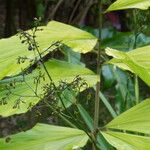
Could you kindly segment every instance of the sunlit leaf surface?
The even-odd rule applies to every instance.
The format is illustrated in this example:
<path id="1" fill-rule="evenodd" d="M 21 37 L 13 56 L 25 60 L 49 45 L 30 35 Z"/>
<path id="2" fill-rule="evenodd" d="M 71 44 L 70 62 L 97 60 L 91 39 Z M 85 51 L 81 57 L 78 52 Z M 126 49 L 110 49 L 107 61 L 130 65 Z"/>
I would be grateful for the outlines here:
<path id="1" fill-rule="evenodd" d="M 57 41 L 60 41 L 71 48 L 75 51 L 81 53 L 85 53 L 91 51 L 94 47 L 97 41 L 96 37 L 95 37 L 89 33 L 86 32 L 71 26 L 58 22 L 54 21 L 50 21 L 46 26 L 39 27 L 39 29 L 43 29 L 44 30 L 37 31 L 36 34 L 36 40 L 39 46 L 41 52 L 45 51 L 51 44 Z M 16 35 L 9 38 L 3 39 L 0 40 L 0 79 L 4 78 L 5 76 L 9 76 L 14 75 L 22 71 L 20 70 L 28 67 L 29 63 L 29 60 L 22 64 L 17 64 L 18 57 L 26 57 L 31 60 L 36 56 L 37 57 L 38 55 L 32 51 L 28 51 L 28 45 L 26 44 L 22 44 L 21 41 L 18 35 L 17 37 Z M 54 46 L 49 50 L 51 51 L 56 47 Z M 47 53 L 43 53 L 44 56 Z"/>
<path id="2" fill-rule="evenodd" d="M 3 80 L 0 81 L 0 102 L 2 103 L 0 106 L 0 115 L 5 117 L 10 115 L 23 113 L 30 109 L 31 108 L 37 103 L 41 100 L 41 99 L 36 96 L 34 92 L 37 90 L 38 95 L 41 97 L 43 96 L 43 86 L 50 83 L 50 81 L 48 77 L 43 68 L 39 69 L 35 69 L 31 74 L 25 76 L 25 82 L 18 82 L 23 80 L 23 76 L 20 76 Z M 98 81 L 98 77 L 90 70 L 82 66 L 69 63 L 62 61 L 55 60 L 51 60 L 46 63 L 46 67 L 53 80 L 57 87 L 59 81 L 72 82 L 77 75 L 78 75 L 85 80 L 88 85 L 89 86 L 93 86 Z M 37 84 L 34 82 L 34 78 L 38 76 L 40 71 L 42 75 L 43 74 L 44 74 L 45 80 L 41 79 L 40 83 L 36 89 Z M 6 86 L 14 84 L 15 82 L 15 89 L 14 86 L 10 86 L 10 90 L 7 89 Z M 15 106 L 19 101 L 19 105 L 15 108 Z M 6 94 L 10 91 L 12 92 L 8 95 Z M 7 104 L 3 104 L 5 100 Z"/>
<path id="3" fill-rule="evenodd" d="M 105 138 L 106 138 L 108 142 L 119 150 L 148 150 L 150 146 L 150 116 L 149 118 L 150 112 L 150 99 L 146 99 L 148 100 L 145 100 L 139 104 L 128 110 L 117 117 L 109 123 L 106 125 L 107 131 L 103 131 L 102 133 Z"/>
<path id="4" fill-rule="evenodd" d="M 129 70 L 134 73 L 138 75 L 142 80 L 150 86 L 150 46 L 146 46 L 144 47 L 138 48 L 129 52 L 123 52 L 119 51 L 109 48 L 106 49 L 107 56 L 108 55 L 114 57 L 113 59 L 108 62 L 111 63 L 119 67 L 124 69 Z"/>
<path id="5" fill-rule="evenodd" d="M 118 0 L 111 5 L 109 7 L 106 11 L 107 12 L 111 11 L 120 10 L 127 9 L 136 8 L 144 10 L 149 8 L 150 4 L 150 1 L 148 0 Z"/>
<path id="6" fill-rule="evenodd" d="M 36 150 L 72 150 L 76 148 L 82 147 L 87 143 L 88 137 L 85 132 L 84 132 L 81 130 L 71 128 L 55 126 L 43 124 L 37 124 L 35 127 L 25 132 L 23 132 L 16 134 L 10 136 L 9 142 L 5 142 L 8 140 L 4 138 L 2 138 L 0 140 L 0 149 L 3 150 L 31 150 L 29 149 Z"/>

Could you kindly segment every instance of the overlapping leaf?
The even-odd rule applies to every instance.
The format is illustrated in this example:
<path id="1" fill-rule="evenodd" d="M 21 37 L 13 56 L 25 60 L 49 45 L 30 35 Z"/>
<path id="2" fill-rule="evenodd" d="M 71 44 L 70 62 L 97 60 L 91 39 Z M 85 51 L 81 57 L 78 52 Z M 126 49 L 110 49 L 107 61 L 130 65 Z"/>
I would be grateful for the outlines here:
<path id="1" fill-rule="evenodd" d="M 90 130 L 91 131 L 93 131 L 94 127 L 93 126 L 93 120 L 86 110 L 81 106 L 83 105 L 78 104 L 77 106 L 81 116 L 85 122 L 87 126 Z M 99 133 L 97 139 L 98 144 L 96 145 L 100 148 L 99 149 L 101 148 L 103 150 L 109 150 L 107 149 L 112 150 L 113 150 L 113 147 L 110 145 L 109 144 L 104 138 L 101 133 Z"/>
<path id="2" fill-rule="evenodd" d="M 150 120 L 149 116 L 150 112 L 150 99 L 146 99 L 148 100 L 145 100 L 141 103 L 135 106 L 122 114 L 113 120 L 108 124 L 105 126 L 108 128 L 115 129 L 126 130 L 139 132 L 147 134 L 150 134 Z"/>
<path id="3" fill-rule="evenodd" d="M 148 149 L 150 146 L 150 117 L 149 119 L 150 111 L 150 99 L 146 99 L 148 100 L 145 100 L 139 104 L 128 110 L 116 118 L 106 125 L 107 131 L 103 131 L 102 133 L 104 137 L 108 140 L 108 142 L 118 149 L 121 150 L 127 149 L 130 150 L 139 150 Z"/>
<path id="4" fill-rule="evenodd" d="M 119 67 L 124 69 L 129 70 L 132 72 L 133 72 L 139 76 L 142 80 L 150 86 L 150 46 L 146 46 L 144 47 L 143 47 L 133 50 L 129 52 L 122 52 L 112 49 L 108 48 L 106 49 L 106 53 L 110 56 L 111 56 L 115 57 L 111 60 L 110 59 L 110 63 L 114 64 Z"/>
<path id="5" fill-rule="evenodd" d="M 136 8 L 144 10 L 149 8 L 150 4 L 150 1 L 148 0 L 116 0 L 116 2 L 115 2 L 111 5 L 109 7 L 106 11 L 107 12 L 111 11 L 120 10 L 127 9 Z"/>
<path id="6" fill-rule="evenodd" d="M 44 42 L 48 43 L 48 39 L 51 43 L 51 41 L 60 41 L 69 47 L 71 47 L 75 52 L 84 53 L 91 51 L 96 44 L 97 40 L 97 38 L 91 34 L 82 30 L 76 28 L 69 25 L 54 21 L 51 21 L 47 26 L 42 28 L 45 33 L 44 38 L 42 41 L 42 44 L 44 44 Z M 39 37 L 42 36 L 42 32 L 39 32 Z M 37 38 L 38 40 L 38 37 Z"/>
<path id="7" fill-rule="evenodd" d="M 112 145 L 118 150 L 148 150 L 150 146 L 150 137 L 138 136 L 125 133 L 113 132 L 110 131 L 106 132 L 102 132 L 103 135 L 111 145 Z"/>
<path id="8" fill-rule="evenodd" d="M 37 124 L 35 127 L 25 132 L 23 132 L 10 136 L 9 142 L 5 142 L 8 140 L 6 139 L 0 139 L 0 149 L 3 150 L 27 150 L 31 149 L 34 150 L 69 150 L 82 147 L 87 143 L 88 137 L 85 132 L 84 132 L 81 130 L 70 128 L 55 126 L 43 124 Z"/>
<path id="9" fill-rule="evenodd" d="M 27 111 L 27 110 L 35 105 L 35 104 L 41 99 L 36 96 L 34 92 L 37 84 L 34 83 L 34 77 L 37 77 L 39 74 L 39 70 L 37 68 L 34 72 L 30 74 L 25 76 L 25 82 L 18 82 L 23 80 L 23 77 L 21 76 L 3 80 L 0 81 L 0 100 L 2 104 L 4 100 L 8 103 L 5 105 L 0 105 L 0 115 L 5 117 L 10 115 L 23 113 Z M 57 85 L 60 80 L 68 82 L 72 82 L 74 78 L 78 75 L 86 81 L 89 86 L 92 86 L 97 82 L 98 78 L 93 72 L 83 66 L 71 64 L 66 62 L 55 60 L 51 60 L 46 63 L 46 66 L 52 78 L 56 85 Z M 41 80 L 39 84 L 38 83 L 37 93 L 42 96 L 43 90 L 43 86 L 48 83 L 50 83 L 50 82 L 43 68 L 40 71 L 43 75 L 44 72 L 45 74 L 45 80 Z M 9 95 L 7 94 L 10 90 L 9 91 L 6 89 L 6 85 L 10 85 L 14 84 L 15 82 L 15 89 L 12 85 L 11 88 L 11 94 Z M 15 108 L 16 103 L 20 101 L 19 105 Z"/>
<path id="10" fill-rule="evenodd" d="M 111 47 L 111 48 L 123 51 L 129 51 L 134 45 L 135 41 L 135 37 L 133 33 L 129 32 L 119 32 L 115 33 L 112 37 L 107 37 L 104 39 L 103 40 L 102 44 L 102 48 Z M 150 45 L 150 37 L 145 35 L 146 34 L 140 33 L 137 38 L 136 41 L 136 46 L 139 47 Z"/>
<path id="11" fill-rule="evenodd" d="M 62 41 L 60 42 L 72 48 L 75 52 L 85 53 L 93 49 L 97 41 L 97 39 L 92 35 L 86 32 L 66 24 L 60 23 L 55 21 L 51 21 L 47 26 L 38 27 L 44 30 L 37 31 L 36 35 L 36 39 L 40 48 L 41 51 L 43 51 L 47 48 L 53 43 L 57 41 Z M 19 38 L 19 36 L 14 36 L 9 38 L 0 40 L 0 54 L 1 52 L 0 59 L 0 79 L 1 79 L 6 76 L 10 76 L 18 73 L 29 65 L 30 64 L 26 62 L 21 65 L 17 63 L 18 56 L 22 57 L 26 57 L 30 59 L 32 59 L 36 56 L 34 56 L 34 52 L 28 51 L 28 45 L 22 44 Z"/>

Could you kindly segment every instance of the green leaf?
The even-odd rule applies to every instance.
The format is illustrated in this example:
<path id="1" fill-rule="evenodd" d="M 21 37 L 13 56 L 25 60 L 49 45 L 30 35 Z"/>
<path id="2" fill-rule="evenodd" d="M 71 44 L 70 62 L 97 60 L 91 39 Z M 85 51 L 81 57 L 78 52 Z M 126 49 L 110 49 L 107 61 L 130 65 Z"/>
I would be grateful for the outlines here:
<path id="1" fill-rule="evenodd" d="M 106 125 L 106 131 L 103 131 L 101 132 L 108 142 L 119 150 L 147 150 L 150 146 L 150 117 L 149 119 L 150 111 L 150 99 L 146 99 L 148 100 L 145 100 L 139 104 L 130 109 L 123 113 L 119 116 Z"/>
<path id="2" fill-rule="evenodd" d="M 90 130 L 91 131 L 95 130 L 94 129 L 93 124 L 94 124 L 92 119 L 90 115 L 88 113 L 82 106 L 81 104 L 77 104 L 77 107 L 80 113 L 80 114 L 88 127 Z"/>
<path id="3" fill-rule="evenodd" d="M 65 89 L 61 94 L 61 99 L 63 102 L 66 107 L 67 108 L 71 106 L 71 105 L 76 103 L 77 100 L 76 97 L 79 93 L 80 92 L 75 92 L 71 89 Z M 58 106 L 62 107 L 62 102 L 60 101 L 59 100 Z"/>
<path id="4" fill-rule="evenodd" d="M 113 129 L 117 129 L 122 130 L 133 131 L 148 134 L 150 134 L 150 116 L 149 118 L 150 112 L 150 99 L 146 99 L 148 100 L 145 100 L 139 104 L 133 107 L 120 115 L 113 120 L 105 126 L 107 127 L 105 128 Z"/>
<path id="5" fill-rule="evenodd" d="M 150 4 L 150 1 L 148 0 L 118 0 L 111 5 L 109 7 L 106 11 L 107 12 L 119 10 L 127 9 L 136 8 L 144 10 L 149 8 Z"/>
<path id="6" fill-rule="evenodd" d="M 129 51 L 132 47 L 133 49 L 133 47 L 135 43 L 135 35 L 133 33 L 129 32 L 116 32 L 112 37 L 108 37 L 104 39 L 103 40 L 101 47 L 102 45 L 102 48 L 111 47 L 111 48 L 123 51 Z M 139 47 L 150 45 L 150 37 L 145 35 L 146 34 L 140 33 L 139 34 L 137 37 L 136 41 L 136 45 L 137 49 Z"/>
<path id="7" fill-rule="evenodd" d="M 82 53 L 85 53 L 92 50 L 95 45 L 97 41 L 96 37 L 95 37 L 89 33 L 68 25 L 54 21 L 49 22 L 46 26 L 39 27 L 39 29 L 44 29 L 36 32 L 36 40 L 39 46 L 41 53 L 53 43 L 57 41 L 61 41 L 61 43 L 62 43 L 73 49 L 74 51 Z M 19 36 L 12 36 L 12 37 L 5 39 L 1 39 L 0 42 L 0 54 L 1 52 L 0 59 L 0 79 L 4 78 L 6 76 L 10 76 L 20 73 L 22 68 L 23 69 L 29 66 L 29 61 L 26 61 L 26 62 L 22 64 L 18 64 L 17 61 L 18 57 L 26 57 L 32 59 L 36 56 L 35 55 L 33 51 L 28 51 L 28 46 L 24 44 L 21 44 L 21 42 L 19 38 Z M 51 51 L 56 47 L 52 47 Z M 30 33 L 31 31 L 32 30 L 27 31 Z M 44 56 L 47 53 L 43 53 Z"/>
<path id="8" fill-rule="evenodd" d="M 93 124 L 94 126 L 93 120 L 89 114 L 82 106 L 83 105 L 78 104 L 77 107 L 80 113 L 80 114 L 85 122 L 87 126 L 90 130 L 92 133 L 94 129 L 94 128 Z M 97 140 L 97 146 L 99 149 L 106 150 L 113 150 L 112 146 L 110 145 L 109 144 L 102 135 L 101 133 L 98 133 Z"/>
<path id="9" fill-rule="evenodd" d="M 107 89 L 111 87 L 113 84 L 115 80 L 114 75 L 113 77 L 112 65 L 103 65 L 102 68 L 102 73 L 104 80 L 104 87 L 103 88 Z"/>
<path id="10" fill-rule="evenodd" d="M 125 133 L 120 133 L 108 131 L 106 132 L 101 132 L 104 137 L 106 138 L 108 142 L 112 145 L 118 150 L 148 150 L 150 146 L 150 137 L 139 136 L 137 135 L 133 135 Z"/>
<path id="11" fill-rule="evenodd" d="M 127 51 L 131 50 L 134 46 L 135 42 L 135 36 L 133 32 L 121 32 L 117 31 L 113 28 L 108 27 L 106 28 L 102 28 L 101 47 L 103 49 L 107 48 L 105 47 L 110 47 L 114 49 L 117 49 L 123 51 Z M 140 32 L 142 33 L 139 32 L 137 37 L 136 38 L 136 45 L 137 49 L 139 47 L 150 45 L 150 38 L 149 34 L 150 26 L 148 26 L 144 25 L 144 29 Z M 80 28 L 94 35 L 98 38 L 99 36 L 99 29 L 95 28 L 87 27 Z M 145 14 L 144 12 L 144 14 L 143 17 Z"/>
<path id="12" fill-rule="evenodd" d="M 137 48 L 137 49 L 124 53 L 126 52 L 121 52 L 113 49 L 107 48 L 106 51 L 107 55 L 112 56 L 115 58 L 111 60 L 110 59 L 109 63 L 113 64 L 123 69 L 128 70 L 136 74 L 146 83 L 150 86 L 150 46 L 144 46 L 146 47 Z"/>
<path id="13" fill-rule="evenodd" d="M 116 91 L 115 98 L 115 107 L 117 111 L 118 115 L 119 114 L 130 108 L 135 105 L 135 96 L 134 85 L 131 77 L 129 73 L 128 75 L 128 72 L 126 72 L 118 68 L 114 67 L 113 66 L 112 70 L 114 77 L 117 82 L 116 86 L 115 87 Z"/>
<path id="14" fill-rule="evenodd" d="M 118 115 L 117 114 L 113 108 L 108 100 L 100 90 L 99 95 L 99 96 L 102 101 L 110 113 L 113 118 L 114 118 Z"/>
<path id="15" fill-rule="evenodd" d="M 61 41 L 61 42 L 69 47 L 70 47 L 76 52 L 82 53 L 86 53 L 92 50 L 96 44 L 97 42 L 97 38 L 91 34 L 89 33 L 74 27 L 69 25 L 54 21 L 52 21 L 45 27 L 43 27 L 43 29 L 46 33 L 43 38 L 47 41 L 48 38 L 50 42 L 51 41 Z M 40 33 L 39 31 L 39 35 L 40 37 Z M 42 35 L 42 32 L 41 33 Z"/>
<path id="16" fill-rule="evenodd" d="M 6 97 L 6 99 L 5 99 L 7 103 L 6 105 L 0 105 L 0 115 L 4 117 L 9 116 L 15 114 L 25 113 L 26 112 L 32 107 L 39 102 L 40 98 L 36 97 L 33 91 L 35 91 L 36 87 L 36 85 L 34 82 L 34 77 L 38 76 L 39 74 L 39 70 L 35 69 L 31 74 L 25 76 L 25 81 L 27 82 L 21 82 L 24 78 L 21 76 L 16 77 L 3 80 L 0 81 L 0 101 L 2 101 L 2 99 Z M 53 80 L 56 85 L 57 86 L 60 80 L 68 82 L 72 82 L 74 78 L 78 75 L 86 81 L 89 86 L 91 86 L 95 85 L 98 80 L 98 77 L 90 70 L 82 66 L 78 65 L 76 65 L 62 61 L 55 60 L 51 60 L 45 63 L 46 67 L 50 74 Z M 38 84 L 37 93 L 42 97 L 44 92 L 43 90 L 43 86 L 50 82 L 43 68 L 41 68 L 41 74 L 45 73 L 45 81 L 41 80 L 40 84 Z M 13 85 L 15 81 L 15 88 L 11 86 L 11 94 L 7 97 L 8 90 L 6 89 L 6 85 L 12 84 L 13 82 Z M 13 108 L 19 98 L 21 98 L 18 108 Z"/>
<path id="17" fill-rule="evenodd" d="M 37 124 L 35 127 L 25 132 L 23 132 L 10 136 L 10 138 L 9 142 L 5 142 L 8 140 L 6 139 L 0 139 L 0 149 L 3 150 L 27 150 L 31 149 L 34 150 L 43 150 L 41 149 L 48 150 L 69 150 L 82 147 L 87 144 L 88 137 L 85 132 L 84 132 L 81 130 L 70 128 L 55 126 L 43 124 Z"/>
<path id="18" fill-rule="evenodd" d="M 63 53 L 65 57 L 65 61 L 75 64 L 81 65 L 85 66 L 85 64 L 80 61 L 81 59 L 81 54 L 77 52 L 75 52 L 70 48 L 66 46 L 62 46 L 61 48 L 61 52 Z"/>

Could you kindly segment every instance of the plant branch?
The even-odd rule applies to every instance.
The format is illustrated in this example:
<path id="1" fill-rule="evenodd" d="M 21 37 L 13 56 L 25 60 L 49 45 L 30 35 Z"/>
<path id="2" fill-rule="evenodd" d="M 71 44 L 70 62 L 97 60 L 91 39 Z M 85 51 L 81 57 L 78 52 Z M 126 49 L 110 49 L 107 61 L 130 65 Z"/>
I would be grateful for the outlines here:
<path id="1" fill-rule="evenodd" d="M 76 11 L 80 4 L 82 0 L 78 0 L 71 14 L 69 20 L 69 22 L 70 24 L 74 16 Z"/>
<path id="2" fill-rule="evenodd" d="M 69 114 L 73 121 L 77 124 L 80 129 L 84 130 L 87 134 L 89 137 L 89 132 L 88 134 L 76 118 L 70 113 L 66 107 L 64 102 L 59 92 L 57 92 L 57 88 L 52 78 L 47 69 L 45 65 L 41 54 L 38 46 L 36 42 L 35 37 L 36 37 L 35 34 L 37 30 L 37 28 L 36 26 L 33 32 L 33 36 L 31 37 L 33 37 L 33 41 L 35 48 L 35 49 L 37 52 L 39 56 L 41 63 L 42 64 L 45 71 L 51 83 L 53 84 L 54 88 L 54 89 L 57 93 L 57 95 L 65 111 Z"/>
<path id="3" fill-rule="evenodd" d="M 100 42 L 101 37 L 102 23 L 102 0 L 98 0 L 98 11 L 99 27 L 99 32 L 98 43 L 98 47 L 97 62 L 97 76 L 98 74 L 99 78 L 101 78 L 101 65 L 100 61 L 101 51 L 100 45 L 101 47 L 101 40 Z M 96 143 L 97 141 L 97 131 L 99 124 L 99 113 L 100 105 L 99 107 L 100 100 L 99 96 L 100 86 L 100 79 L 99 80 L 96 85 L 95 101 L 95 105 L 94 120 L 94 138 Z M 94 144 L 92 149 L 95 150 L 96 150 L 96 148 Z"/>
<path id="4" fill-rule="evenodd" d="M 65 0 L 59 0 L 59 1 L 53 11 L 51 15 L 51 20 L 53 20 L 57 12 L 57 11 L 63 2 Z"/>
<path id="5" fill-rule="evenodd" d="M 136 11 L 137 10 L 133 10 L 134 25 L 134 36 L 135 38 L 134 42 L 133 49 L 136 49 L 137 45 L 136 46 L 137 40 L 137 38 L 139 34 L 138 33 L 137 24 Z M 136 104 L 140 103 L 139 102 L 139 84 L 138 77 L 135 73 L 134 78 L 135 84 L 134 82 L 135 88 L 135 94 Z"/>

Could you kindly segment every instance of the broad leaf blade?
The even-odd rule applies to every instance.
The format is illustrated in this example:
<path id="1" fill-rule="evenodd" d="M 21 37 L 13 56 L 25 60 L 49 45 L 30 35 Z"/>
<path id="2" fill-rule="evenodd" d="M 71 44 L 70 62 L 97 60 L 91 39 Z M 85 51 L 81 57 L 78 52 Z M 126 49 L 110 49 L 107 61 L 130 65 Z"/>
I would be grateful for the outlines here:
<path id="1" fill-rule="evenodd" d="M 125 133 L 123 133 L 107 131 L 108 132 L 102 132 L 103 136 L 107 139 L 108 142 L 116 148 L 118 149 L 116 150 L 148 150 L 150 146 L 150 137 L 139 136 L 137 135 L 133 135 Z"/>
<path id="2" fill-rule="evenodd" d="M 150 1 L 148 0 L 116 0 L 116 2 L 115 2 L 111 5 L 109 7 L 106 11 L 107 12 L 111 11 L 122 10 L 127 9 L 136 8 L 144 10 L 149 8 L 150 4 Z"/>
<path id="3" fill-rule="evenodd" d="M 139 104 L 128 110 L 116 118 L 106 125 L 106 131 L 101 132 L 108 142 L 112 145 L 119 150 L 141 150 L 148 149 L 150 146 L 150 120 L 149 116 L 150 112 L 150 99 L 146 99 L 148 100 L 145 100 Z"/>
<path id="4" fill-rule="evenodd" d="M 90 130 L 91 131 L 93 131 L 94 130 L 93 125 L 94 124 L 92 119 L 90 115 L 88 113 L 82 106 L 81 104 L 77 104 L 77 107 L 80 113 L 80 114 L 85 122 L 87 126 Z"/>
<path id="5" fill-rule="evenodd" d="M 71 128 L 61 127 L 43 124 L 37 124 L 35 127 L 30 130 L 10 136 L 10 140 L 8 143 L 4 140 L 6 139 L 0 139 L 0 149 L 3 150 L 27 150 L 31 149 L 34 150 L 43 150 L 41 149 L 48 150 L 69 150 L 77 148 L 82 147 L 87 143 L 88 137 L 85 132 L 84 132 L 81 130 Z"/>
<path id="6" fill-rule="evenodd" d="M 96 37 L 95 37 L 89 33 L 68 25 L 54 21 L 52 21 L 46 26 L 39 27 L 39 28 L 44 30 L 37 31 L 36 36 L 36 40 L 39 46 L 41 53 L 53 43 L 57 41 L 62 41 L 60 42 L 68 46 L 76 52 L 85 53 L 92 50 L 95 45 L 97 41 Z M 34 59 L 34 52 L 28 51 L 28 45 L 22 44 L 19 38 L 19 36 L 12 36 L 12 37 L 5 39 L 1 39 L 0 42 L 0 51 L 1 55 L 0 56 L 0 79 L 4 78 L 5 76 L 9 76 L 17 74 L 23 69 L 29 66 L 29 62 L 27 60 L 26 62 L 22 64 L 18 64 L 17 61 L 18 57 L 26 57 L 30 59 Z M 50 50 L 53 51 L 54 47 Z M 27 31 L 30 32 L 32 31 Z"/>
<path id="7" fill-rule="evenodd" d="M 117 66 L 126 70 L 130 70 L 130 71 L 135 73 L 136 74 L 144 81 L 150 86 L 150 46 L 147 46 L 133 50 L 129 52 L 122 52 L 112 49 L 108 48 L 107 47 L 106 52 L 109 56 L 113 56 L 115 58 L 111 60 L 110 59 L 110 63 L 117 65 Z"/>
<path id="8" fill-rule="evenodd" d="M 139 104 L 135 106 L 123 113 L 119 116 L 106 125 L 106 128 L 112 129 L 116 129 L 130 131 L 135 132 L 133 131 L 141 133 L 150 134 L 150 116 L 149 118 L 150 110 L 150 99 L 146 99 L 148 100 L 145 100 Z"/>
<path id="9" fill-rule="evenodd" d="M 43 32 L 44 30 L 47 34 L 44 35 L 45 40 L 49 39 L 49 41 L 61 41 L 61 42 L 69 47 L 70 47 L 76 52 L 82 53 L 86 53 L 92 50 L 96 44 L 97 42 L 97 38 L 91 34 L 89 33 L 74 27 L 69 25 L 54 21 L 52 21 L 45 27 L 43 27 Z M 39 31 L 39 35 L 40 37 L 40 33 Z"/>
<path id="10" fill-rule="evenodd" d="M 19 80 L 23 80 L 23 77 L 21 76 L 13 78 L 2 80 L 0 82 L 0 99 L 1 103 L 4 97 L 7 97 L 7 104 L 5 105 L 0 105 L 0 115 L 4 117 L 9 116 L 14 114 L 18 114 L 27 112 L 30 105 L 30 109 L 32 107 L 39 102 L 40 99 L 36 97 L 33 91 L 34 90 L 36 89 L 36 85 L 34 82 L 34 77 L 35 77 L 40 74 L 39 73 L 38 69 L 36 69 L 30 74 L 25 76 L 25 81 L 27 82 L 19 82 Z M 86 81 L 89 86 L 93 86 L 98 81 L 98 77 L 90 70 L 82 66 L 78 65 L 71 64 L 63 61 L 54 60 L 50 60 L 52 61 L 49 61 L 45 64 L 55 84 L 57 85 L 60 80 L 68 82 L 72 82 L 74 78 L 78 75 Z M 50 82 L 46 74 L 45 75 L 45 81 L 41 80 L 40 84 L 38 84 L 38 86 L 37 93 L 42 96 L 43 92 L 44 94 L 43 87 L 44 85 Z M 5 86 L 14 83 L 14 79 L 16 83 L 16 84 L 15 88 L 11 87 L 12 92 L 9 96 L 5 95 L 9 92 L 8 91 Z M 21 97 L 21 101 L 18 108 L 13 108 L 13 107 L 16 103 L 19 97 L 20 99 Z M 41 69 L 41 74 L 45 73 L 44 69 Z"/>

